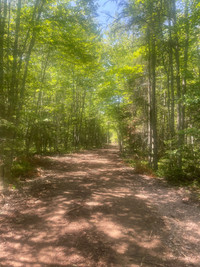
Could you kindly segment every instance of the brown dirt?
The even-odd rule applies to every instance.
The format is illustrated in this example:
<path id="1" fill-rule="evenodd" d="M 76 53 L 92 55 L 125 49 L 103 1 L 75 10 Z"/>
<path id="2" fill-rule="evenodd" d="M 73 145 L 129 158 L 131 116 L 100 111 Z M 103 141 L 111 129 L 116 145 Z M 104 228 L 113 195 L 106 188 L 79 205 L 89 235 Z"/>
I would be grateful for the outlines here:
<path id="1" fill-rule="evenodd" d="M 195 267 L 200 266 L 200 210 L 199 203 L 192 200 L 189 193 L 183 189 L 170 187 L 161 179 L 134 174 L 134 170 L 123 163 L 120 159 L 117 150 L 113 148 L 82 152 L 70 155 L 40 158 L 40 177 L 25 182 L 22 190 L 8 190 L 1 195 L 0 208 L 0 266 L 29 266 L 42 267 L 46 266 L 93 267 L 135 267 L 139 266 L 148 267 Z"/>

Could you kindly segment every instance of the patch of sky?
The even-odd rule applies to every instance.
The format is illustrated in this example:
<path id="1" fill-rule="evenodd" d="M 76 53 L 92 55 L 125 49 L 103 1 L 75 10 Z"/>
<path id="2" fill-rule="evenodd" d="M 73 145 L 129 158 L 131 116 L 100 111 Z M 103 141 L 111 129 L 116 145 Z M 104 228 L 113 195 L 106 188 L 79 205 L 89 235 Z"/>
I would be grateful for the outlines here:
<path id="1" fill-rule="evenodd" d="M 112 23 L 115 17 L 117 12 L 119 11 L 119 7 L 117 3 L 117 1 L 113 0 L 98 0 L 98 7 L 99 5 L 98 12 L 98 18 L 97 16 L 98 21 L 103 29 L 106 29 L 110 23 Z"/>
<path id="2" fill-rule="evenodd" d="M 111 102 L 114 103 L 119 103 L 123 102 L 123 97 L 118 95 L 113 96 L 111 98 Z"/>

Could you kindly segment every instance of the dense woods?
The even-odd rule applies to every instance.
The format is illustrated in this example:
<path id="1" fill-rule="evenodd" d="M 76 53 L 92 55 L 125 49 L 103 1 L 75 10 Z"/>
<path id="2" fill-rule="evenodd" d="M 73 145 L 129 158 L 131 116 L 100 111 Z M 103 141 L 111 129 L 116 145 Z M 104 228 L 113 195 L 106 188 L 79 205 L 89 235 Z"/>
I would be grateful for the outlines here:
<path id="1" fill-rule="evenodd" d="M 122 153 L 129 154 L 135 165 L 139 165 L 144 169 L 153 169 L 157 174 L 174 180 L 199 182 L 200 172 L 200 13 L 200 4 L 198 0 L 163 0 L 159 1 L 149 0 L 133 0 L 117 1 L 120 11 L 105 34 L 97 20 L 98 1 L 86 0 L 69 1 L 37 0 L 0 0 L 0 137 L 1 177 L 10 177 L 15 173 L 19 174 L 29 167 L 28 158 L 33 154 L 62 153 L 85 148 L 101 147 L 111 141 L 117 141 Z"/>

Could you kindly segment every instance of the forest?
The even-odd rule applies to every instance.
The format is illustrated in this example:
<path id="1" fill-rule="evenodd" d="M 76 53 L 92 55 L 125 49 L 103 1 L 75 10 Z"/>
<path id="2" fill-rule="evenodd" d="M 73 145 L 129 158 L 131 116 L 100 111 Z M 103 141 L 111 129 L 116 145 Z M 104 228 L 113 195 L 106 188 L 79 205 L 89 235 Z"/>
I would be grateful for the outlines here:
<path id="1" fill-rule="evenodd" d="M 0 266 L 5 267 L 172 267 L 200 267 L 200 0 L 0 0 Z"/>
<path id="2" fill-rule="evenodd" d="M 118 13 L 107 28 L 103 29 L 97 18 L 98 1 L 88 0 L 0 0 L 0 153 L 1 177 L 12 179 L 21 176 L 31 168 L 30 158 L 34 155 L 62 154 L 85 149 L 100 148 L 110 143 L 118 143 L 121 152 L 130 164 L 142 171 L 153 172 L 158 176 L 165 177 L 174 182 L 188 182 L 198 186 L 200 182 L 200 5 L 199 0 L 115 0 L 119 7 Z"/>

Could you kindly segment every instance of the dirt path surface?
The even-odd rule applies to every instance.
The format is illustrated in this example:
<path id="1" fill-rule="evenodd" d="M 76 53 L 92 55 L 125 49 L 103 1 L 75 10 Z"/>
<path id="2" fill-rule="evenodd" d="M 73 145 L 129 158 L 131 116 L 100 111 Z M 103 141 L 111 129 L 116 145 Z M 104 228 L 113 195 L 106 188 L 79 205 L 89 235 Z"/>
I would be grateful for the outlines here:
<path id="1" fill-rule="evenodd" d="M 70 155 L 54 157 L 46 157 L 40 161 L 41 173 L 40 177 L 29 181 L 22 191 L 12 190 L 5 192 L 0 203 L 0 266 L 29 266 L 42 267 L 46 266 L 93 267 L 134 267 L 138 266 L 149 267 L 200 267 L 200 209 L 199 204 L 190 199 L 190 195 L 182 189 L 171 188 L 162 180 L 134 174 L 134 170 L 126 165 L 120 160 L 117 149 L 102 149 L 83 152 Z"/>

